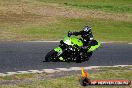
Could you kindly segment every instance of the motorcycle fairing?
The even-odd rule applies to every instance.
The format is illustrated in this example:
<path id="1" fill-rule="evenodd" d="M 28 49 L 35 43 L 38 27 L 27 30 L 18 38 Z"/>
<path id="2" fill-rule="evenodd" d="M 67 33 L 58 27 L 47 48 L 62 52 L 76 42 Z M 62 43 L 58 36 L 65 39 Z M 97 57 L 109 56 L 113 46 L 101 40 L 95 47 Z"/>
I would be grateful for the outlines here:
<path id="1" fill-rule="evenodd" d="M 59 47 L 58 47 L 54 49 L 58 54 L 61 54 L 62 53 L 62 49 Z M 62 57 L 59 57 L 59 60 L 64 61 L 66 60 Z"/>
<path id="2" fill-rule="evenodd" d="M 62 51 L 63 50 L 59 47 L 58 47 L 54 49 L 56 52 L 61 53 Z"/>
<path id="3" fill-rule="evenodd" d="M 66 43 L 68 45 L 74 45 L 83 46 L 83 44 L 81 40 L 80 40 L 76 37 L 65 37 L 63 41 L 65 42 L 63 43 Z M 99 47 L 101 44 L 99 41 L 97 45 L 95 45 L 91 46 L 89 50 L 88 51 L 88 52 L 95 51 L 98 47 L 99 49 Z M 56 52 L 61 53 L 62 51 L 63 50 L 59 47 L 58 47 L 54 49 Z"/>
<path id="4" fill-rule="evenodd" d="M 99 41 L 98 44 L 90 47 L 90 50 L 89 48 L 88 52 L 92 52 L 96 50 L 98 47 L 99 49 L 99 47 L 101 44 Z"/>
<path id="5" fill-rule="evenodd" d="M 64 41 L 65 44 L 70 45 L 76 45 L 81 47 L 82 45 L 83 47 L 83 44 L 81 40 L 80 40 L 76 37 L 65 37 L 63 41 Z"/>

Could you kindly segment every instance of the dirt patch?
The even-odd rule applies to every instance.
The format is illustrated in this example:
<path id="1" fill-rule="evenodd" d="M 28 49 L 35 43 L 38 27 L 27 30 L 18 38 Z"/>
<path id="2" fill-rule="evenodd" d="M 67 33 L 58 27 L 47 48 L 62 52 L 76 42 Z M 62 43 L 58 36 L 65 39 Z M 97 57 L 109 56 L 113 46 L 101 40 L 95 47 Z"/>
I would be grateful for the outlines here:
<path id="1" fill-rule="evenodd" d="M 26 23 L 36 23 L 36 20 L 39 24 L 41 20 L 44 24 L 45 21 L 45 23 L 49 23 L 50 21 L 48 20 L 52 20 L 50 19 L 55 20 L 50 17 L 48 17 L 37 15 L 30 13 L 26 12 L 22 12 L 21 14 L 14 13 L 10 11 L 5 13 L 2 13 L 2 11 L 0 11 L 0 22 L 5 23 L 13 23 L 11 24 L 16 23 L 21 23 L 19 24 Z"/>
<path id="2" fill-rule="evenodd" d="M 53 18 L 63 17 L 64 18 L 86 18 L 88 17 L 95 18 L 110 19 L 120 21 L 132 22 L 132 15 L 130 14 L 125 14 L 109 13 L 98 11 L 91 10 L 87 10 L 71 8 L 65 6 L 61 6 L 52 4 L 42 5 L 30 3 L 18 2 L 17 2 L 13 4 L 10 2 L 7 3 L 9 4 L 4 4 L 0 6 L 0 21 L 10 21 L 17 22 L 26 21 L 24 22 L 31 20 L 29 21 L 34 21 L 34 19 L 39 19 L 39 21 L 43 17 L 49 18 L 47 17 L 52 17 L 53 21 L 54 20 Z M 44 20 L 48 20 L 50 19 L 46 19 Z"/>
<path id="3" fill-rule="evenodd" d="M 130 14 L 124 14 L 126 13 L 122 14 L 112 13 L 108 13 L 100 11 L 88 10 L 76 9 L 67 7 L 51 5 L 47 6 L 34 6 L 36 7 L 32 6 L 27 6 L 25 5 L 24 7 L 25 11 L 35 14 L 43 16 L 53 17 L 57 18 L 56 17 L 76 18 L 86 18 L 87 20 L 87 17 L 96 18 L 108 19 L 120 21 L 132 22 L 132 15 Z"/>
<path id="4" fill-rule="evenodd" d="M 46 23 L 55 22 L 56 20 L 56 19 L 51 17 L 42 15 L 40 14 L 32 13 L 31 9 L 37 8 L 36 7 L 36 5 L 25 4 L 19 1 L 18 3 L 16 0 L 14 0 L 14 4 L 13 2 L 6 2 L 4 1 L 0 6 L 0 23 L 8 23 L 15 24 L 13 23 L 20 24 L 27 24 L 28 22 L 28 24 L 32 23 L 31 24 L 41 23 L 45 24 L 44 23 L 48 24 Z M 32 8 L 28 10 L 25 8 L 30 8 L 30 7 Z"/>

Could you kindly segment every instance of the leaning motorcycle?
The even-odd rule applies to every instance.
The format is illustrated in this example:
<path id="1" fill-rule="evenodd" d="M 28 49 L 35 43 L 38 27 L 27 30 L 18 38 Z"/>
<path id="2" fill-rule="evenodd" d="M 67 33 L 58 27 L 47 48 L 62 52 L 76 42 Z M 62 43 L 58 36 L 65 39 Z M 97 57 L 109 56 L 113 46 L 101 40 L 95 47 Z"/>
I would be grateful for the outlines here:
<path id="1" fill-rule="evenodd" d="M 45 61 L 48 62 L 56 62 L 60 61 L 65 62 L 75 62 L 80 63 L 86 61 L 88 61 L 90 57 L 91 57 L 93 52 L 98 48 L 100 47 L 101 43 L 95 40 L 92 40 L 89 46 L 86 50 L 85 50 L 80 47 L 83 47 L 83 39 L 79 38 L 76 36 L 69 36 L 71 37 L 66 36 L 65 38 L 64 36 L 64 39 L 60 41 L 60 45 L 49 52 L 47 54 L 45 57 Z"/>

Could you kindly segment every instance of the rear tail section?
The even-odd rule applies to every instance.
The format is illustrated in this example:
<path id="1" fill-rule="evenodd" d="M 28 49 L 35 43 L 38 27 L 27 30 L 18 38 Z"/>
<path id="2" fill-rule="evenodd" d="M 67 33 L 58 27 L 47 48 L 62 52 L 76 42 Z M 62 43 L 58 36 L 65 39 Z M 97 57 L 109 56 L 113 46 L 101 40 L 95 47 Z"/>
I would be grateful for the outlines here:
<path id="1" fill-rule="evenodd" d="M 102 43 L 95 40 L 94 43 L 95 41 L 95 43 L 91 45 L 90 50 L 89 48 L 88 52 L 92 52 L 96 50 L 96 49 L 100 47 L 101 44 Z"/>

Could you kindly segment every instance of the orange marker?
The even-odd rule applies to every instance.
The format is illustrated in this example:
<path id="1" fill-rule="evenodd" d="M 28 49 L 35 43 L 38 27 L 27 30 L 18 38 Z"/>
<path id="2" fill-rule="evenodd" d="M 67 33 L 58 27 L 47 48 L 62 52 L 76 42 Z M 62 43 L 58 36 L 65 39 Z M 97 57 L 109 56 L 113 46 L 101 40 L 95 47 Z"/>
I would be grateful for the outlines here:
<path id="1" fill-rule="evenodd" d="M 89 75 L 88 72 L 84 71 L 84 67 L 82 67 L 82 77 L 87 78 L 88 78 Z"/>

